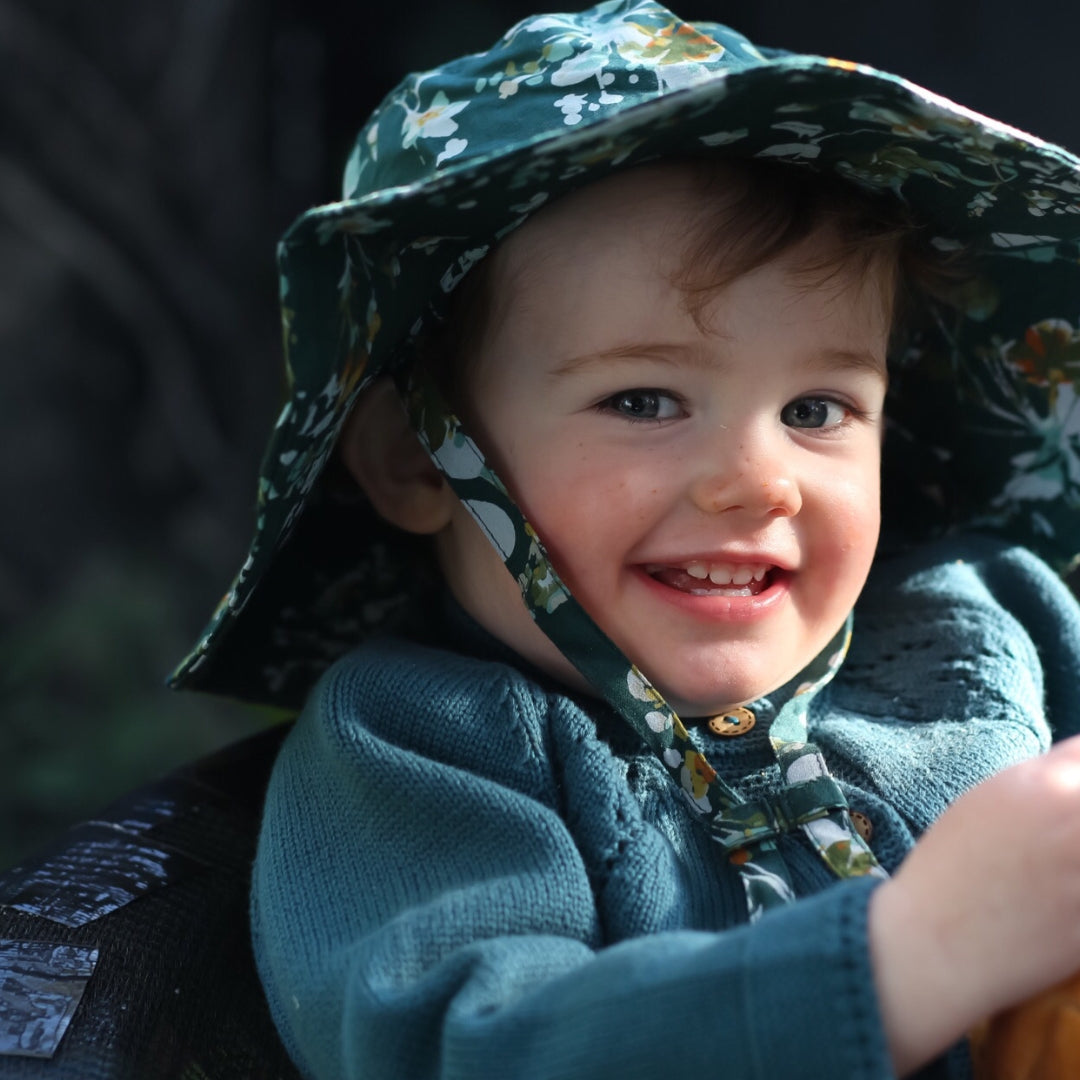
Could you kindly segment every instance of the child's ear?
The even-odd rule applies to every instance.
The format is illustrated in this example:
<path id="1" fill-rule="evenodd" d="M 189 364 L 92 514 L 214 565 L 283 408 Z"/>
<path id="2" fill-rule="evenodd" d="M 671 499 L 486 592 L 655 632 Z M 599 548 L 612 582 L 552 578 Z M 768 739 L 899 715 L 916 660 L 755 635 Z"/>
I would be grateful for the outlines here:
<path id="1" fill-rule="evenodd" d="M 338 443 L 338 453 L 344 465 L 365 493 L 381 517 L 405 531 L 418 534 L 435 534 L 448 524 L 453 512 L 455 497 L 445 479 L 432 462 L 409 425 L 402 405 L 390 378 L 380 378 L 360 395 L 347 420 Z"/>

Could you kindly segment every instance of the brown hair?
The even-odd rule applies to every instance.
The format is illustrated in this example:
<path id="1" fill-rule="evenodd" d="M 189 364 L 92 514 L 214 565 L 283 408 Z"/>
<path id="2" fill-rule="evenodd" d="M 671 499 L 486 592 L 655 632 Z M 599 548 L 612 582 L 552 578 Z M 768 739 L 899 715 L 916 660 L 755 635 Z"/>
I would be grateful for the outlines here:
<path id="1" fill-rule="evenodd" d="M 685 293 L 687 309 L 699 324 L 708 300 L 738 278 L 791 251 L 813 234 L 822 233 L 824 243 L 798 268 L 798 276 L 808 290 L 864 280 L 875 267 L 888 270 L 883 283 L 892 290 L 883 298 L 895 326 L 902 321 L 913 295 L 940 292 L 939 282 L 954 275 L 950 267 L 956 256 L 947 257 L 930 246 L 925 229 L 897 198 L 871 194 L 833 175 L 757 160 L 716 161 L 693 161 L 692 180 L 700 193 L 702 209 L 699 227 L 685 249 L 673 283 Z"/>

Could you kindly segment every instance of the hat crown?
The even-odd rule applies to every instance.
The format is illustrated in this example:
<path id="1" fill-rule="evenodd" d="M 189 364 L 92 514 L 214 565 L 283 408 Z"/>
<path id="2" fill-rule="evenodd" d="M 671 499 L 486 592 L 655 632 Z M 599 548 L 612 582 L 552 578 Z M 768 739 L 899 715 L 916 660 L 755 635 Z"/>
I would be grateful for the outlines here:
<path id="1" fill-rule="evenodd" d="M 386 97 L 359 134 L 345 172 L 343 198 L 359 199 L 369 192 L 425 181 L 443 167 L 458 167 L 505 154 L 509 147 L 546 139 L 597 122 L 652 99 L 768 61 L 745 37 L 719 23 L 690 24 L 653 0 L 609 0 L 583 12 L 534 16 L 517 23 L 489 51 L 471 54 L 426 72 L 410 74 Z"/>

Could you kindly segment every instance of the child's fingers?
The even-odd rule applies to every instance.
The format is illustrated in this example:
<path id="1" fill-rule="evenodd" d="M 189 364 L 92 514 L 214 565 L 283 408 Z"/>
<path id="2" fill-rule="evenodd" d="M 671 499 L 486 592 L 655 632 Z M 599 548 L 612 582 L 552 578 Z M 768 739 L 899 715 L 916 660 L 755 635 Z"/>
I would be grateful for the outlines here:
<path id="1" fill-rule="evenodd" d="M 871 909 L 871 946 L 882 1009 L 899 1070 L 927 1060 L 977 1021 L 1034 994 L 1080 970 L 1080 737 L 1065 741 L 1044 756 L 1009 768 L 960 797 L 921 838 L 893 879 L 877 891 Z"/>

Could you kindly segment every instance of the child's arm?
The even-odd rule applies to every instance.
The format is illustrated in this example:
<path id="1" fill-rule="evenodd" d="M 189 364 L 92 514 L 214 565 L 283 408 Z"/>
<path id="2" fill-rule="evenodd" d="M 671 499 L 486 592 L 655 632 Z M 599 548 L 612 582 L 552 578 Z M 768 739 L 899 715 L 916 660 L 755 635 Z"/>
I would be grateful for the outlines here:
<path id="1" fill-rule="evenodd" d="M 541 694 L 496 665 L 462 661 L 438 680 L 422 662 L 406 665 L 384 645 L 333 671 L 283 748 L 271 787 L 253 886 L 254 947 L 273 1013 L 290 1049 L 313 1078 L 364 1076 L 365 1080 L 646 1079 L 687 1072 L 702 1080 L 809 1076 L 851 1080 L 883 1080 L 891 1071 L 875 1000 L 865 926 L 871 882 L 846 883 L 747 925 L 716 932 L 681 929 L 688 873 L 660 831 L 639 821 L 625 831 L 627 851 L 610 850 L 621 870 L 605 879 L 586 841 L 620 810 L 588 772 L 607 763 L 542 712 Z M 727 923 L 742 919 L 741 884 L 731 872 Z M 395 686 L 409 683 L 414 712 L 393 711 Z M 365 666 L 390 686 L 381 701 L 360 669 Z M 418 682 L 438 706 L 416 710 Z"/>
<path id="2" fill-rule="evenodd" d="M 892 879 L 872 896 L 869 918 L 870 945 L 883 1020 L 896 1070 L 901 1076 L 933 1057 L 985 1016 L 1024 999 L 1080 969 L 1080 737 L 1059 744 L 1045 756 L 1010 768 L 966 793 L 925 833 Z"/>

